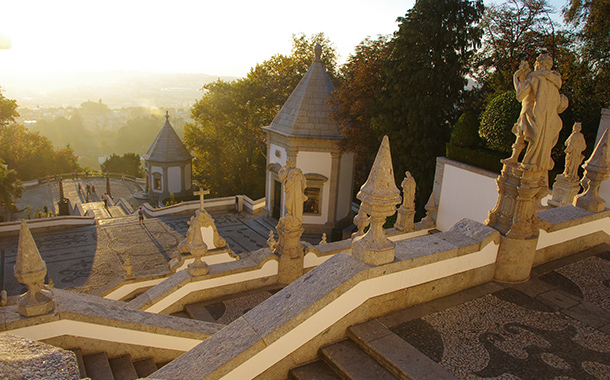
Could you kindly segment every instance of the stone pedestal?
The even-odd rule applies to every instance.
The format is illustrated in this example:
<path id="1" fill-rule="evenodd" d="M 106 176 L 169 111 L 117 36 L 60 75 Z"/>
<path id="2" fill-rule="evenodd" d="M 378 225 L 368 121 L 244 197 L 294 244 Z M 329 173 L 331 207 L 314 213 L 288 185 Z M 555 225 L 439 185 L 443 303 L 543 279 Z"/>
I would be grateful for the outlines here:
<path id="1" fill-rule="evenodd" d="M 414 218 L 415 214 L 415 210 L 401 208 L 397 209 L 397 219 L 394 227 L 398 230 L 402 232 L 409 232 L 415 230 Z"/>
<path id="2" fill-rule="evenodd" d="M 289 284 L 303 275 L 304 265 L 304 253 L 300 238 L 304 230 L 300 224 L 286 223 L 285 218 L 281 219 L 276 229 L 279 236 L 279 241 L 277 245 L 277 252 L 280 256 L 278 274 L 278 283 L 283 284 Z"/>
<path id="3" fill-rule="evenodd" d="M 527 281 L 529 278 L 535 255 L 538 238 L 536 237 L 525 239 L 512 239 L 501 235 L 494 278 L 496 281 L 508 283 L 518 283 Z"/>
<path id="4" fill-rule="evenodd" d="M 555 207 L 560 207 L 572 204 L 574 197 L 577 195 L 581 188 L 578 178 L 568 178 L 563 175 L 558 175 L 553 186 L 552 193 L 552 199 L 548 201 L 548 205 Z"/>
<path id="5" fill-rule="evenodd" d="M 499 196 L 496 206 L 490 212 L 486 224 L 494 228 L 507 237 L 513 239 L 529 239 L 538 236 L 538 228 L 539 220 L 536 214 L 537 207 L 543 197 L 548 193 L 547 182 L 547 172 L 530 170 L 519 163 L 505 162 L 501 174 L 496 180 Z"/>
<path id="6" fill-rule="evenodd" d="M 365 235 L 354 238 L 352 245 L 352 256 L 362 262 L 371 265 L 380 265 L 393 262 L 395 258 L 395 243 L 389 240 L 386 236 L 383 227 L 386 215 L 379 215 L 381 216 L 371 217 L 371 227 Z"/>

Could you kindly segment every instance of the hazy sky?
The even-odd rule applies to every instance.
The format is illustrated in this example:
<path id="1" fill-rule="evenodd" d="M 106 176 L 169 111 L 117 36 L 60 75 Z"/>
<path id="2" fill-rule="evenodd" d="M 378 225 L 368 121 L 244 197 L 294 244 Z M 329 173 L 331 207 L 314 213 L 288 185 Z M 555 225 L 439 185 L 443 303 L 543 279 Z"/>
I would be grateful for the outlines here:
<path id="1" fill-rule="evenodd" d="M 181 72 L 195 72 L 219 75 L 244 76 L 251 67 L 277 53 L 290 53 L 291 34 L 302 32 L 308 35 L 323 31 L 334 44 L 343 61 L 353 52 L 353 48 L 367 36 L 390 34 L 397 29 L 396 18 L 404 15 L 415 0 L 311 0 L 298 3 L 284 0 L 235 0 L 231 1 L 181 0 L 166 1 L 148 0 L 108 0 L 100 1 L 78 0 L 0 0 L 0 45 L 10 39 L 11 49 L 0 49 L 0 74 L 14 71 L 33 72 L 129 70 Z M 558 9 L 565 0 L 551 0 Z"/>

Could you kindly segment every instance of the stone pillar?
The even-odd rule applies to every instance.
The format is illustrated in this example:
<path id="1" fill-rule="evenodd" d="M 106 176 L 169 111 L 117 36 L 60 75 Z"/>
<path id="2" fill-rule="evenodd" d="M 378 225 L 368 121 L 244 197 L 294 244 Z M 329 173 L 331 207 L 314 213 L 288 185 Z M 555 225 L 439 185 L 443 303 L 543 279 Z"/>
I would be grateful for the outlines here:
<path id="1" fill-rule="evenodd" d="M 497 281 L 513 283 L 527 281 L 529 277 L 534 258 L 539 231 L 539 219 L 536 214 L 537 206 L 542 198 L 548 193 L 547 180 L 546 181 L 547 171 L 534 170 L 511 160 L 505 160 L 501 175 L 496 180 L 499 196 L 496 206 L 490 212 L 486 224 L 503 233 L 497 261 L 495 278 Z"/>
<path id="2" fill-rule="evenodd" d="M 21 316 L 28 317 L 47 314 L 53 311 L 55 307 L 53 292 L 48 287 L 44 285 L 44 281 L 47 271 L 47 267 L 40 254 L 26 222 L 22 219 L 21 226 L 16 263 L 14 267 L 14 274 L 17 280 L 28 287 L 28 291 L 20 297 L 18 309 Z"/>
<path id="3" fill-rule="evenodd" d="M 599 188 L 602 182 L 609 178 L 610 172 L 610 136 L 606 129 L 589 160 L 587 160 L 584 166 L 585 171 L 583 180 L 581 182 L 585 191 L 574 199 L 574 206 L 585 209 L 592 212 L 599 212 L 605 209 L 606 201 L 599 196 Z"/>
<path id="4" fill-rule="evenodd" d="M 401 202 L 400 192 L 395 184 L 388 136 L 384 136 L 383 140 L 378 152 L 367 180 L 358 193 L 357 198 L 361 200 L 361 211 L 370 216 L 370 228 L 367 233 L 354 239 L 352 245 L 352 256 L 366 264 L 377 265 L 387 264 L 394 261 L 395 255 L 395 243 L 387 238 L 383 226 L 387 217 L 393 215 L 396 211 L 396 205 Z"/>

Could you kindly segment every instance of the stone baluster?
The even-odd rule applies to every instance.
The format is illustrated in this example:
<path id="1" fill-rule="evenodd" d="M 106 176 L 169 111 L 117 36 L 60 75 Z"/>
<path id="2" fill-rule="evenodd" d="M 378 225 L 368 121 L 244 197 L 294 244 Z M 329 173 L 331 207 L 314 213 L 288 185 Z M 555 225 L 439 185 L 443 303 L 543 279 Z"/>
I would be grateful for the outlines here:
<path id="1" fill-rule="evenodd" d="M 380 265 L 393 262 L 395 257 L 395 244 L 387 238 L 383 226 L 387 217 L 393 215 L 396 211 L 396 205 L 401 202 L 400 192 L 395 184 L 388 136 L 384 137 L 367 180 L 356 196 L 361 202 L 361 211 L 370 216 L 370 228 L 367 233 L 354 239 L 352 245 L 352 255 L 357 259 L 367 264 Z"/>
<path id="2" fill-rule="evenodd" d="M 188 246 L 189 251 L 195 259 L 195 261 L 188 265 L 188 272 L 193 276 L 201 276 L 207 274 L 209 270 L 208 264 L 204 261 L 202 261 L 202 257 L 207 253 L 208 249 L 207 244 L 203 241 L 200 227 L 193 231 L 193 240 Z"/>
<path id="3" fill-rule="evenodd" d="M 599 212 L 605 209 L 606 201 L 599 196 L 599 188 L 602 182 L 609 178 L 610 172 L 610 136 L 606 129 L 590 158 L 586 161 L 584 166 L 585 172 L 581 183 L 585 191 L 581 194 L 577 195 L 573 202 L 574 206 L 585 209 L 592 212 Z"/>
<path id="4" fill-rule="evenodd" d="M 275 252 L 276 245 L 277 243 L 274 237 L 274 234 L 272 230 L 270 230 L 269 233 L 269 237 L 266 242 L 271 252 Z"/>
<path id="5" fill-rule="evenodd" d="M 55 304 L 53 292 L 43 283 L 47 272 L 47 267 L 40 254 L 26 222 L 22 219 L 21 226 L 16 263 L 14 267 L 14 274 L 17 280 L 28 287 L 28 291 L 20 297 L 18 309 L 21 316 L 28 317 L 47 314 L 54 310 Z"/>
<path id="6" fill-rule="evenodd" d="M 401 206 L 398 210 L 397 219 L 394 227 L 401 232 L 409 232 L 415 229 L 414 219 L 415 213 L 415 197 L 416 183 L 410 172 L 405 172 L 405 177 L 401 184 L 403 191 L 403 202 Z"/>

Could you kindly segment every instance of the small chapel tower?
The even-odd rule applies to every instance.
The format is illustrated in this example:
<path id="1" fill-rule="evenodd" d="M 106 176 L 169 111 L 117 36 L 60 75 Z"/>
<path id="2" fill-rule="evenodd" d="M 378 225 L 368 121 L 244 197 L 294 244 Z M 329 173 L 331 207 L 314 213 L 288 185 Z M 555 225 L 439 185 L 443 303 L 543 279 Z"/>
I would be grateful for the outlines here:
<path id="1" fill-rule="evenodd" d="M 169 122 L 169 115 L 166 110 L 166 119 L 165 123 L 146 154 L 143 156 L 145 163 L 146 192 L 150 198 L 156 198 L 160 199 L 169 198 L 172 192 L 176 197 L 186 195 L 192 192 L 192 186 L 191 182 L 192 172 L 192 156 Z"/>
<path id="2" fill-rule="evenodd" d="M 285 215 L 282 184 L 278 176 L 278 171 L 290 161 L 303 172 L 307 182 L 303 214 L 303 226 L 306 233 L 331 233 L 333 229 L 341 229 L 351 223 L 352 186 L 353 182 L 353 153 L 341 153 L 338 142 L 342 139 L 337 124 L 330 118 L 331 109 L 327 102 L 334 88 L 321 61 L 322 48 L 318 43 L 315 47 L 315 58 L 311 66 L 269 126 L 262 127 L 267 133 L 266 204 L 263 215 L 277 219 Z"/>

